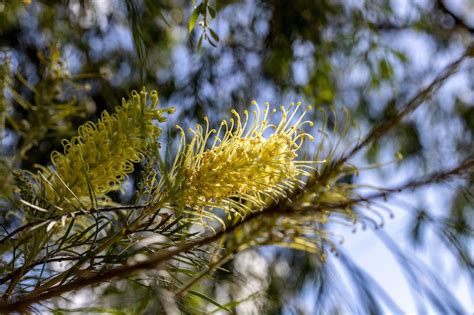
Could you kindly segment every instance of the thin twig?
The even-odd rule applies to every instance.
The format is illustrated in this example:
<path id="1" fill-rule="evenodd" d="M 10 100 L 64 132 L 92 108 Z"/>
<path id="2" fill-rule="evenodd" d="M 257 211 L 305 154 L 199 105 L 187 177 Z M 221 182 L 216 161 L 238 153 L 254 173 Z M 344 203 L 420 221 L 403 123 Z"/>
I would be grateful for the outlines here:
<path id="1" fill-rule="evenodd" d="M 435 172 L 419 178 L 407 182 L 392 188 L 379 189 L 382 191 L 365 196 L 351 199 L 338 203 L 320 203 L 316 206 L 306 207 L 309 209 L 313 209 L 312 212 L 316 208 L 319 210 L 326 209 L 332 209 L 345 208 L 364 202 L 370 202 L 370 201 L 382 198 L 386 198 L 393 194 L 402 192 L 407 190 L 414 189 L 427 185 L 448 180 L 451 177 L 459 175 L 474 170 L 474 155 L 467 158 L 457 166 L 448 170 Z"/>
<path id="2" fill-rule="evenodd" d="M 38 225 L 44 224 L 45 221 L 57 221 L 61 220 L 65 216 L 69 216 L 73 217 L 78 216 L 88 215 L 106 212 L 113 212 L 125 210 L 130 210 L 141 209 L 149 207 L 149 205 L 131 205 L 127 206 L 123 206 L 100 208 L 96 209 L 92 209 L 88 211 L 78 211 L 62 214 L 64 215 L 57 215 L 45 218 L 41 218 L 40 220 L 35 222 L 31 222 L 21 226 L 5 236 L 0 240 L 0 245 L 11 239 L 15 235 L 29 228 L 33 228 Z"/>

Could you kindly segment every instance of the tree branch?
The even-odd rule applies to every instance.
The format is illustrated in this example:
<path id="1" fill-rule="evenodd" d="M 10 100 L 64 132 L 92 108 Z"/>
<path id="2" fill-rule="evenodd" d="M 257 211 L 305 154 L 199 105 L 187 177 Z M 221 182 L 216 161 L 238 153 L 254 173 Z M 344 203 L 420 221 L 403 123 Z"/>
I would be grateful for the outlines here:
<path id="1" fill-rule="evenodd" d="M 441 11 L 445 14 L 449 15 L 454 20 L 455 24 L 455 25 L 459 26 L 464 29 L 466 29 L 469 33 L 474 34 L 474 27 L 467 25 L 465 21 L 452 12 L 451 11 L 446 5 L 443 0 L 437 0 L 437 5 Z"/>
<path id="2" fill-rule="evenodd" d="M 429 97 L 437 90 L 438 90 L 444 81 L 454 73 L 457 71 L 460 65 L 466 58 L 471 57 L 474 48 L 474 44 L 471 44 L 465 51 L 462 56 L 450 64 L 426 87 L 420 91 L 406 103 L 394 117 L 384 121 L 370 131 L 362 141 L 358 144 L 346 155 L 341 158 L 339 164 L 342 165 L 349 159 L 370 143 L 384 135 L 393 128 L 406 116 L 418 108 Z"/>
<path id="3" fill-rule="evenodd" d="M 397 187 L 381 189 L 382 191 L 368 195 L 363 197 L 355 198 L 339 203 L 322 203 L 318 205 L 318 209 L 327 208 L 332 209 L 349 207 L 362 202 L 368 202 L 376 199 L 385 198 L 396 193 L 400 193 L 410 189 L 415 189 L 430 184 L 445 181 L 454 176 L 460 175 L 466 172 L 472 172 L 474 169 L 474 156 L 470 156 L 463 161 L 456 167 L 443 171 L 435 172 L 417 179 L 409 181 L 398 186 Z"/>
<path id="4" fill-rule="evenodd" d="M 93 274 L 88 274 L 80 276 L 68 283 L 54 287 L 42 293 L 32 293 L 17 301 L 10 303 L 0 303 L 0 312 L 20 311 L 25 310 L 32 304 L 40 302 L 63 294 L 72 291 L 97 284 L 118 277 L 123 277 L 140 270 L 152 269 L 156 268 L 173 257 L 194 248 L 210 244 L 216 241 L 240 227 L 263 216 L 274 214 L 279 214 L 284 215 L 288 213 L 295 213 L 304 214 L 305 211 L 310 212 L 346 207 L 380 198 L 409 189 L 414 189 L 429 184 L 446 180 L 453 176 L 459 175 L 465 172 L 474 169 L 474 156 L 471 156 L 456 167 L 445 171 L 436 172 L 393 188 L 385 189 L 384 191 L 367 196 L 349 200 L 343 203 L 319 204 L 311 207 L 295 208 L 288 204 L 288 200 L 292 200 L 296 196 L 300 195 L 307 188 L 302 188 L 293 192 L 291 196 L 287 199 L 274 203 L 267 208 L 259 212 L 253 213 L 241 221 L 212 235 L 183 244 L 172 250 L 166 250 L 143 261 L 128 265 L 124 265 Z"/>

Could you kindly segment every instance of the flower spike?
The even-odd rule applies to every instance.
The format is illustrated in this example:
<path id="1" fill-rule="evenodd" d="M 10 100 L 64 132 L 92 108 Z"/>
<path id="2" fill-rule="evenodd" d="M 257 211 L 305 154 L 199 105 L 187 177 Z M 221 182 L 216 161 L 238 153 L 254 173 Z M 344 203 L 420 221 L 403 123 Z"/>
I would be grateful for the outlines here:
<path id="1" fill-rule="evenodd" d="M 309 109 L 301 110 L 301 104 L 293 105 L 288 108 L 281 107 L 281 119 L 276 125 L 271 123 L 276 112 L 267 102 L 262 110 L 254 100 L 251 120 L 246 110 L 242 118 L 235 110 L 231 110 L 231 117 L 228 121 L 224 120 L 217 131 L 209 128 L 209 121 L 205 119 L 206 127 L 199 126 L 191 130 L 192 138 L 187 144 L 182 133 L 181 143 L 171 176 L 178 181 L 181 188 L 180 205 L 187 208 L 186 213 L 190 213 L 201 222 L 210 217 L 218 217 L 219 209 L 224 211 L 230 220 L 233 215 L 238 218 L 243 218 L 249 213 L 261 210 L 270 201 L 285 197 L 288 192 L 302 183 L 301 177 L 309 176 L 315 162 L 297 160 L 298 152 L 306 139 L 312 140 L 312 136 L 303 131 L 303 126 L 313 124 L 303 119 Z M 160 190 L 164 190 L 164 182 Z"/>
<path id="2" fill-rule="evenodd" d="M 161 122 L 166 121 L 164 114 L 172 112 L 172 109 L 158 109 L 158 94 L 155 90 L 150 93 L 151 107 L 148 103 L 147 93 L 144 88 L 141 92 L 132 91 L 132 97 L 128 100 L 122 99 L 122 106 L 116 108 L 116 112 L 111 115 L 104 111 L 97 123 L 88 122 L 78 128 L 78 135 L 69 140 L 63 140 L 64 153 L 56 151 L 52 152 L 51 157 L 52 166 L 48 168 L 40 167 L 37 178 L 44 188 L 45 199 L 53 205 L 71 204 L 69 200 L 73 200 L 72 206 L 88 204 L 96 206 L 95 201 L 96 197 L 102 197 L 109 191 L 119 189 L 127 175 L 134 170 L 133 164 L 141 161 L 148 146 L 156 142 L 161 130 L 153 121 Z"/>

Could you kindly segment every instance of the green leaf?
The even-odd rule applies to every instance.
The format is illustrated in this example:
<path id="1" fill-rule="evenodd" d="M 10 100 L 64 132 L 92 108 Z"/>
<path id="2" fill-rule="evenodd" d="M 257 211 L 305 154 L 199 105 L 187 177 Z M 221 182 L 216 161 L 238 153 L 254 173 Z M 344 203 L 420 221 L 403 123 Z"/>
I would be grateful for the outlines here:
<path id="1" fill-rule="evenodd" d="M 407 64 L 409 60 L 406 54 L 400 51 L 396 50 L 393 51 L 393 52 L 396 57 L 397 57 L 399 61 L 405 64 Z"/>
<path id="2" fill-rule="evenodd" d="M 216 12 L 214 8 L 210 6 L 208 6 L 208 10 L 211 17 L 214 18 L 215 18 L 216 14 Z"/>
<path id="3" fill-rule="evenodd" d="M 393 68 L 391 64 L 387 61 L 388 60 L 384 58 L 379 61 L 379 67 L 381 79 L 386 80 L 388 80 L 392 78 L 393 74 Z"/>
<path id="4" fill-rule="evenodd" d="M 205 300 L 216 306 L 220 309 L 227 310 L 225 311 L 231 312 L 229 309 L 224 306 L 223 306 L 213 299 L 208 296 L 205 295 L 199 292 L 192 290 L 190 290 L 189 293 Z"/>
<path id="5" fill-rule="evenodd" d="M 198 13 L 204 16 L 205 14 L 206 16 L 207 1 L 203 1 L 205 2 L 200 3 L 196 9 L 197 11 L 198 9 Z"/>
<path id="6" fill-rule="evenodd" d="M 197 48 L 199 49 L 201 48 L 204 35 L 204 33 L 202 34 L 201 35 L 198 41 Z"/>
<path id="7" fill-rule="evenodd" d="M 323 102 L 332 102 L 334 95 L 333 90 L 329 87 L 322 89 L 321 90 L 319 93 L 320 100 Z"/>
<path id="8" fill-rule="evenodd" d="M 193 11 L 190 17 L 188 27 L 189 32 L 193 32 L 192 31 L 194 28 L 196 23 L 199 16 L 199 11 L 200 5 L 193 10 Z"/>
<path id="9" fill-rule="evenodd" d="M 217 42 L 219 42 L 219 37 L 215 32 L 215 31 L 210 28 L 209 27 L 210 34 L 213 39 Z"/>
<path id="10" fill-rule="evenodd" d="M 217 46 L 208 36 L 207 39 L 207 40 L 210 45 L 214 47 L 218 47 Z"/>

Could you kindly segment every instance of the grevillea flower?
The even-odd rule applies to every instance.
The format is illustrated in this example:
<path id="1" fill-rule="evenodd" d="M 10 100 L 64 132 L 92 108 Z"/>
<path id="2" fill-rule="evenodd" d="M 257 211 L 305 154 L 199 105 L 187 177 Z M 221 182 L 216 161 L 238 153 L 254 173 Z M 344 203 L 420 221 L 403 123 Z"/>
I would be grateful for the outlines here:
<path id="1" fill-rule="evenodd" d="M 257 103 L 253 102 L 255 108 L 252 112 L 253 119 L 250 119 L 248 111 L 244 111 L 244 119 L 233 109 L 230 121 L 222 121 L 219 130 L 209 130 L 208 118 L 205 118 L 205 127 L 199 125 L 190 130 L 193 136 L 190 142 L 186 144 L 184 132 L 181 128 L 182 140 L 174 165 L 175 173 L 181 172 L 180 180 L 181 204 L 187 208 L 186 212 L 201 218 L 220 218 L 213 213 L 216 208 L 224 210 L 230 218 L 234 215 L 242 217 L 253 211 L 259 211 L 272 199 L 278 199 L 284 196 L 297 185 L 302 184 L 301 177 L 309 175 L 308 171 L 314 162 L 297 160 L 298 152 L 306 139 L 313 138 L 302 130 L 304 125 L 313 126 L 312 122 L 303 120 L 309 108 L 300 112 L 301 104 L 293 104 L 288 108 L 280 107 L 281 119 L 277 125 L 270 122 L 277 110 L 270 110 L 268 103 L 262 111 Z"/>
<path id="2" fill-rule="evenodd" d="M 78 135 L 69 140 L 63 140 L 64 153 L 54 151 L 51 155 L 52 168 L 42 168 L 38 173 L 45 191 L 45 196 L 48 201 L 56 205 L 63 205 L 66 201 L 75 205 L 81 200 L 92 203 L 94 198 L 102 196 L 108 192 L 119 188 L 127 175 L 133 171 L 133 163 L 141 162 L 144 152 L 149 144 L 156 142 L 161 130 L 153 121 L 163 122 L 167 120 L 163 116 L 164 111 L 170 113 L 170 109 L 157 109 L 158 103 L 158 94 L 155 90 L 150 93 L 151 106 L 147 106 L 147 93 L 144 88 L 140 93 L 132 90 L 132 98 L 126 101 L 122 99 L 122 106 L 116 108 L 116 112 L 111 115 L 104 111 L 96 124 L 88 122 L 79 127 Z"/>

